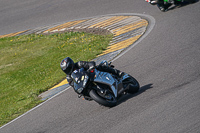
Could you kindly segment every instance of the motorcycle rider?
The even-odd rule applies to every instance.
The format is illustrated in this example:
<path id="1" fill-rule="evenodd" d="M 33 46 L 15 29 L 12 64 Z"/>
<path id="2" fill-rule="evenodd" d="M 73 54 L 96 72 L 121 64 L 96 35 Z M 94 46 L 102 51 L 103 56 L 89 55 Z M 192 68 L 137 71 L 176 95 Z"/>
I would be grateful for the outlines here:
<path id="1" fill-rule="evenodd" d="M 111 73 L 119 77 L 121 77 L 125 74 L 124 73 L 116 69 L 113 69 L 113 68 L 103 64 L 99 64 L 97 67 L 96 64 L 94 61 L 86 62 L 88 61 L 79 61 L 75 63 L 74 62 L 70 57 L 67 57 L 65 58 L 61 61 L 60 66 L 63 71 L 64 72 L 68 75 L 66 77 L 69 84 L 69 85 L 73 87 L 73 78 L 72 80 L 71 75 L 73 71 L 78 69 L 83 68 L 86 70 L 90 70 L 96 67 L 97 70 L 98 68 L 98 70 Z"/>

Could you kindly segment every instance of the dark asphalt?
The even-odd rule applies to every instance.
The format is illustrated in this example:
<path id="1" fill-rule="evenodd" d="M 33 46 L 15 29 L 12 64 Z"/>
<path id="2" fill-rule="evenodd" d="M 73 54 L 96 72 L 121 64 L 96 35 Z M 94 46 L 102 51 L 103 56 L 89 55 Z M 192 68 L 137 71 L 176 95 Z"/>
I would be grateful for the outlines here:
<path id="1" fill-rule="evenodd" d="M 159 11 L 157 7 L 149 4 L 142 0 L 137 0 L 133 1 L 129 0 L 118 0 L 112 1 L 102 0 L 98 1 L 86 0 L 59 0 L 55 1 L 49 0 L 1 0 L 0 9 L 0 34 L 5 34 L 48 25 L 55 23 L 76 19 L 100 15 L 120 13 L 137 13 L 150 15 L 155 18 L 155 26 L 148 36 L 141 41 L 134 47 L 125 53 L 116 60 L 113 63 L 117 68 L 130 74 L 136 78 L 141 83 L 141 91 L 135 95 L 129 95 L 121 100 L 118 106 L 111 108 L 103 107 L 92 101 L 90 102 L 79 99 L 72 89 L 67 90 L 15 121 L 0 129 L 0 133 L 72 133 L 95 132 L 118 133 L 126 132 L 133 133 L 198 133 L 200 132 L 200 47 L 200 6 L 199 2 L 174 9 L 164 13 Z"/>

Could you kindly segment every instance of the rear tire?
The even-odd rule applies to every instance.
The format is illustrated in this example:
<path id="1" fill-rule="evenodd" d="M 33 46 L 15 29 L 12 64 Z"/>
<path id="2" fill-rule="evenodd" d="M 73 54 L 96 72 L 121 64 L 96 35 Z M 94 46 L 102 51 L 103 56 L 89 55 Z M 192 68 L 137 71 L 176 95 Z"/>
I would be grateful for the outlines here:
<path id="1" fill-rule="evenodd" d="M 97 90 L 91 90 L 89 93 L 90 97 L 95 101 L 100 104 L 107 107 L 112 107 L 117 105 L 117 101 L 115 97 L 114 96 L 115 95 L 109 94 L 113 96 L 113 98 L 112 100 L 109 100 L 100 96 L 96 91 Z"/>

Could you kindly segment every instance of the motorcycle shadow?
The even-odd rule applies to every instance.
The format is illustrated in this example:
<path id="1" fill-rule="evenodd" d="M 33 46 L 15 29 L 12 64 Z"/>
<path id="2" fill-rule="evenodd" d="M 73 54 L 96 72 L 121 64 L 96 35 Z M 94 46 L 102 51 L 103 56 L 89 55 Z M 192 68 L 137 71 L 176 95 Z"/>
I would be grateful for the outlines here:
<path id="1" fill-rule="evenodd" d="M 195 3 L 199 2 L 199 0 L 195 0 L 195 2 L 190 3 L 192 2 L 184 2 L 179 5 L 173 5 L 170 7 L 169 7 L 167 11 L 174 10 L 174 9 L 183 7 L 191 4 L 195 4 Z"/>
<path id="2" fill-rule="evenodd" d="M 118 105 L 128 100 L 129 99 L 130 99 L 138 95 L 139 95 L 149 89 L 153 88 L 153 85 L 152 87 L 153 84 L 147 84 L 147 85 L 140 87 L 140 88 L 139 92 L 138 92 L 134 94 L 128 94 L 124 96 L 123 96 L 118 100 L 118 104 L 116 105 Z"/>

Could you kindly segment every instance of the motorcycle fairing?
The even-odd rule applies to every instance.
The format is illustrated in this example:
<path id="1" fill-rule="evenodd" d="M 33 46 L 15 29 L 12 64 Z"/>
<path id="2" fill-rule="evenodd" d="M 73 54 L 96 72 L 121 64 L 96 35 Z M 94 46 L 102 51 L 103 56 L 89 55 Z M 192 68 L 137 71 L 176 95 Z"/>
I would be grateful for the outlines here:
<path id="1" fill-rule="evenodd" d="M 79 93 L 78 90 L 79 89 L 85 87 L 85 82 L 87 82 L 88 78 L 86 72 L 83 68 L 76 70 L 72 72 L 71 76 L 74 82 L 74 87 L 73 87 L 76 92 Z"/>
<path id="2" fill-rule="evenodd" d="M 123 81 L 119 81 L 114 78 L 113 78 L 111 74 L 106 72 L 102 72 L 96 69 L 95 70 L 95 75 L 94 82 L 105 84 L 109 86 L 110 86 L 110 87 L 112 90 L 116 98 L 118 96 L 118 92 L 123 89 L 123 85 L 122 82 Z M 122 80 L 123 80 L 129 77 L 128 74 L 125 74 L 122 78 Z"/>

